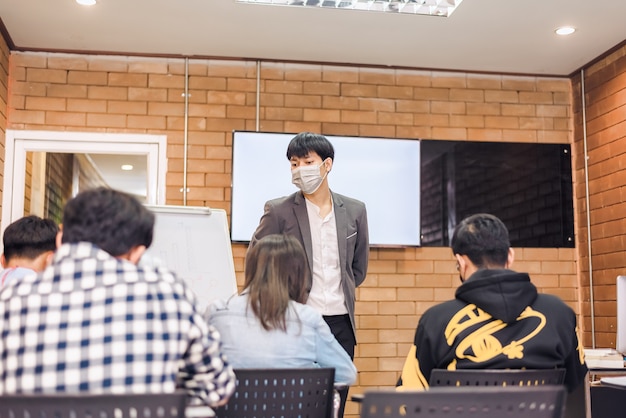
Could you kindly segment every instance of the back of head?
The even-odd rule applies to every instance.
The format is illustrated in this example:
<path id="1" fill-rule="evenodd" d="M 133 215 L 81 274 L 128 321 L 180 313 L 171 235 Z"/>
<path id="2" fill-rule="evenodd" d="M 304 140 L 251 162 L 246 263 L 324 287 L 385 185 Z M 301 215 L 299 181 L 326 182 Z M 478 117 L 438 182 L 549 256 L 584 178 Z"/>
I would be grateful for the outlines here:
<path id="1" fill-rule="evenodd" d="M 294 236 L 273 234 L 264 237 L 252 248 L 246 258 L 244 286 L 249 295 L 250 308 L 266 330 L 275 329 L 286 330 L 285 318 L 290 299 L 305 304 L 308 293 L 306 288 L 309 281 L 309 269 L 304 251 L 299 241 Z"/>
<path id="2" fill-rule="evenodd" d="M 488 214 L 476 214 L 466 218 L 457 225 L 454 231 L 451 243 L 453 254 L 466 255 L 477 268 L 498 268 L 506 265 L 509 252 L 510 244 L 508 230 L 502 221 L 495 216 Z"/>
<path id="3" fill-rule="evenodd" d="M 302 132 L 295 136 L 289 143 L 286 154 L 288 161 L 293 157 L 301 158 L 307 156 L 312 151 L 319 155 L 323 161 L 329 158 L 334 161 L 334 147 L 326 137 L 322 135 L 308 132 Z"/>
<path id="4" fill-rule="evenodd" d="M 142 245 L 149 248 L 153 238 L 154 214 L 146 208 L 135 198 L 128 194 L 108 188 L 102 187 L 83 191 L 67 202 L 63 212 L 62 243 L 90 242 L 113 256 L 118 256 L 128 253 L 132 248 Z"/>
<path id="5" fill-rule="evenodd" d="M 31 215 L 19 219 L 8 226 L 4 232 L 3 236 L 4 256 L 7 261 L 18 257 L 20 258 L 35 259 L 44 252 L 55 251 L 56 247 L 56 238 L 58 230 L 57 224 L 52 219 L 43 219 L 35 215 Z"/>

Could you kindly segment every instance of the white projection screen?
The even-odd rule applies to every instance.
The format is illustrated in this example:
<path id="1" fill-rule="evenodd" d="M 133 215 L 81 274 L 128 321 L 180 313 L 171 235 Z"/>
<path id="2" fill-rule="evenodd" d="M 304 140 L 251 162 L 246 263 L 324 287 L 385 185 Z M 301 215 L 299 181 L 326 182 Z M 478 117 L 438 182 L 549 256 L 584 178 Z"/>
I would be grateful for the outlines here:
<path id="1" fill-rule="evenodd" d="M 420 245 L 420 140 L 359 137 L 327 136 L 336 150 L 332 171 L 328 175 L 331 191 L 364 201 L 367 206 L 370 241 L 371 246 L 403 247 Z M 233 135 L 231 231 L 232 242 L 249 242 L 263 213 L 265 201 L 290 194 L 298 190 L 291 182 L 290 164 L 286 157 L 286 150 L 289 142 L 296 134 L 270 133 L 235 131 Z"/>

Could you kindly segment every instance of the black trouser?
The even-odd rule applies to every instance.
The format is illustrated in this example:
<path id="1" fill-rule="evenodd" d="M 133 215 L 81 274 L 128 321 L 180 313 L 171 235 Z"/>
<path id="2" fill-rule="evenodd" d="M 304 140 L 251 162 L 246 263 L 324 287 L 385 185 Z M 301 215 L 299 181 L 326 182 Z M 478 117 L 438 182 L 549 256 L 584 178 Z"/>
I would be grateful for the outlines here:
<path id="1" fill-rule="evenodd" d="M 354 354 L 356 342 L 349 316 L 348 314 L 341 315 L 323 316 L 331 331 L 339 343 L 349 355 L 351 359 L 354 359 Z M 348 386 L 344 389 L 338 391 L 341 397 L 341 403 L 338 415 L 339 418 L 342 418 L 344 414 L 345 404 L 347 400 L 348 390 Z"/>

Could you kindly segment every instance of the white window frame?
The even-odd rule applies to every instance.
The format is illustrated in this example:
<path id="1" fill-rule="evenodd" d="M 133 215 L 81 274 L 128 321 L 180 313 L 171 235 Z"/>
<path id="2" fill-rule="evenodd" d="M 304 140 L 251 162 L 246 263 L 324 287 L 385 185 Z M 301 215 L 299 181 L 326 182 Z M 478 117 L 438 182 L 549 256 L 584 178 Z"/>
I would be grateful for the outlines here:
<path id="1" fill-rule="evenodd" d="M 146 203 L 153 205 L 165 205 L 165 189 L 167 165 L 166 151 L 167 141 L 166 135 L 111 133 L 16 130 L 7 130 L 5 134 L 5 153 L 2 210 L 2 232 L 12 222 L 24 216 L 24 207 L 26 156 L 28 152 L 35 152 L 105 154 L 138 154 L 147 156 L 147 192 Z"/>

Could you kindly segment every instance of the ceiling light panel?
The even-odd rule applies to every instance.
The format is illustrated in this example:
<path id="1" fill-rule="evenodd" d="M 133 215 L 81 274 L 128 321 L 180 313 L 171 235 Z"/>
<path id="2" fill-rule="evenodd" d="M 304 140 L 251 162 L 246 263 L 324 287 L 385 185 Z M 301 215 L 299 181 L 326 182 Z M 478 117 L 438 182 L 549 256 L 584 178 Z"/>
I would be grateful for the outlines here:
<path id="1" fill-rule="evenodd" d="M 564 36 L 566 36 L 574 33 L 577 30 L 573 27 L 569 26 L 562 26 L 564 27 L 560 27 L 555 30 L 556 34 Z"/>
<path id="2" fill-rule="evenodd" d="M 462 0 L 235 0 L 240 3 L 248 3 L 272 5 L 310 7 L 341 9 L 348 9 L 368 11 L 428 15 L 447 17 L 461 4 Z"/>

